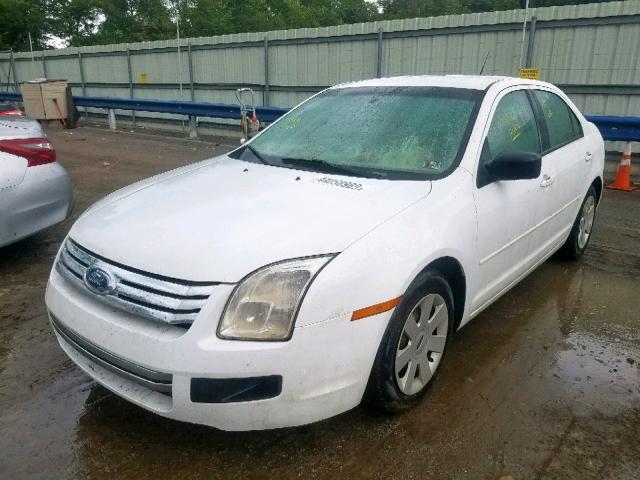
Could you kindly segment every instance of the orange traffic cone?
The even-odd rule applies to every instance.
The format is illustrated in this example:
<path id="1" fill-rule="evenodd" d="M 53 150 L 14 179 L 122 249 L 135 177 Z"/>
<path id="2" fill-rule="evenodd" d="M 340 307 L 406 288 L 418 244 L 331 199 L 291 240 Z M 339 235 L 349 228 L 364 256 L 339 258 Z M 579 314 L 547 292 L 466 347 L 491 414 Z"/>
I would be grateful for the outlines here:
<path id="1" fill-rule="evenodd" d="M 631 185 L 631 146 L 630 142 L 626 142 L 625 148 L 623 154 L 617 173 L 615 181 L 611 184 L 607 186 L 607 188 L 625 191 L 632 191 L 637 189 Z"/>

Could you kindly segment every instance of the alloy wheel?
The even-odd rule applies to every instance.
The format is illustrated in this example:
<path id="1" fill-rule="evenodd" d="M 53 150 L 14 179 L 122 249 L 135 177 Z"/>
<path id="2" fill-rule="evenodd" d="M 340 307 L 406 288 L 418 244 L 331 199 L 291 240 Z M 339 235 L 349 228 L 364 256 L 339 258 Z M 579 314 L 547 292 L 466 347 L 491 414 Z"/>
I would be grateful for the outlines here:
<path id="1" fill-rule="evenodd" d="M 577 241 L 578 241 L 578 247 L 581 249 L 585 248 L 591 234 L 595 215 L 595 198 L 590 194 L 585 201 L 581 214 L 579 222 L 579 229 Z"/>

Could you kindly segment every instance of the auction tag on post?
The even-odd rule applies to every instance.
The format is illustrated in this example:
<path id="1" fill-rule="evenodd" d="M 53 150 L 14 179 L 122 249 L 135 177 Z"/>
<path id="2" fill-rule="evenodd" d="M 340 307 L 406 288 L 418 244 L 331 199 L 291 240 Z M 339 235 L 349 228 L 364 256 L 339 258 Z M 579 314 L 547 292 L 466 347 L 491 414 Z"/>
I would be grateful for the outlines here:
<path id="1" fill-rule="evenodd" d="M 540 78 L 540 70 L 536 68 L 523 68 L 519 69 L 519 77 L 524 79 L 539 80 Z"/>

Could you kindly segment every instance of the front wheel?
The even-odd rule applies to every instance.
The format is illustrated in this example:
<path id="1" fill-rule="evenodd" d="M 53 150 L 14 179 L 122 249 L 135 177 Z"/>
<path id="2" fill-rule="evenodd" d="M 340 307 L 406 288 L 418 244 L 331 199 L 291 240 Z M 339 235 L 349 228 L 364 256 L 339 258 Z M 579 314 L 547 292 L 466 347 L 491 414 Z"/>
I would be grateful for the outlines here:
<path id="1" fill-rule="evenodd" d="M 433 380 L 444 356 L 453 330 L 453 298 L 451 290 L 445 279 L 438 272 L 428 272 L 406 292 L 402 301 L 393 314 L 378 350 L 365 395 L 365 402 L 388 412 L 402 411 L 412 406 L 426 390 Z"/>
<path id="2" fill-rule="evenodd" d="M 573 226 L 569 236 L 562 249 L 565 257 L 575 260 L 579 258 L 585 251 L 591 238 L 592 231 L 594 224 L 597 205 L 597 194 L 595 189 L 592 185 L 588 191 Z"/>

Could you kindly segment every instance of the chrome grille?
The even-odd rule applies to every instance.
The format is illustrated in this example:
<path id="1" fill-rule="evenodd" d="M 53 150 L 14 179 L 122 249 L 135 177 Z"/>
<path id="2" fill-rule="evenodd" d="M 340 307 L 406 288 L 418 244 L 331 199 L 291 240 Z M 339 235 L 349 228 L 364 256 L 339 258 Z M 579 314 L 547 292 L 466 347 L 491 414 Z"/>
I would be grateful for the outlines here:
<path id="1" fill-rule="evenodd" d="M 57 270 L 65 277 L 100 301 L 132 313 L 169 324 L 188 328 L 195 319 L 211 294 L 216 283 L 192 282 L 169 278 L 144 272 L 110 261 L 87 250 L 69 238 L 65 243 L 56 266 Z M 115 280 L 115 287 L 111 293 L 104 295 L 96 294 L 87 288 L 84 278 L 89 267 L 97 267 L 108 272 Z"/>

